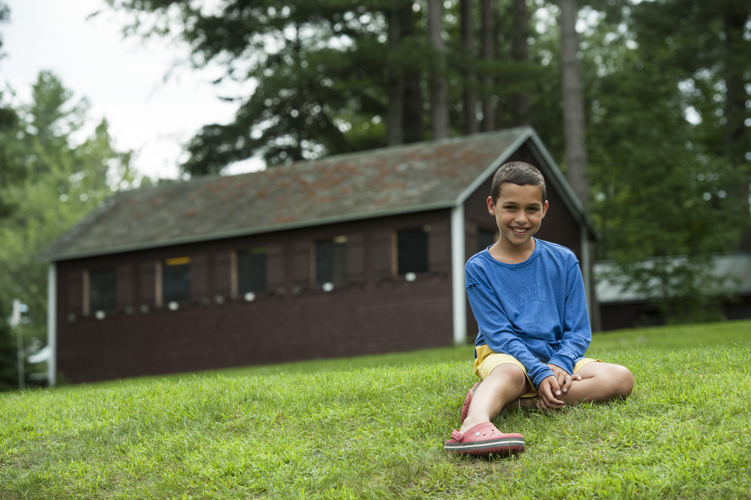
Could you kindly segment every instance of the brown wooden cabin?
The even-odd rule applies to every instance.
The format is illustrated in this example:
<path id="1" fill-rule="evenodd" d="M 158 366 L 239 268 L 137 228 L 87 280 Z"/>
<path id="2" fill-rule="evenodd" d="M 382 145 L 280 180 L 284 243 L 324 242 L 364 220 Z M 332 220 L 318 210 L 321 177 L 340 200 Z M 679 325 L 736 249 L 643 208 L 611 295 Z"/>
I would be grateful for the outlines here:
<path id="1" fill-rule="evenodd" d="M 56 372 L 78 382 L 333 357 L 415 350 L 472 341 L 478 329 L 465 298 L 463 266 L 469 257 L 495 240 L 497 229 L 485 206 L 492 176 L 501 163 L 520 159 L 538 166 L 546 177 L 550 209 L 538 237 L 570 247 L 583 264 L 589 260 L 581 244 L 593 235 L 592 227 L 570 188 L 533 129 L 521 128 L 337 156 L 235 176 L 213 176 L 117 193 L 48 248 L 41 257 L 50 261 L 49 319 L 50 381 L 54 385 Z"/>

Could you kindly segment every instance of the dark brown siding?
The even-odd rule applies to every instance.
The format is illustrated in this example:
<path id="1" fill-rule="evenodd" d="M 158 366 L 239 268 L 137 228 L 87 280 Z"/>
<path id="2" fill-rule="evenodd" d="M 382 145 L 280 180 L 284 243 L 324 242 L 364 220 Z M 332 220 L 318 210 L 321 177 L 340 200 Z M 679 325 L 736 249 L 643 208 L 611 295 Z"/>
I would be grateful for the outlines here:
<path id="1" fill-rule="evenodd" d="M 214 266 L 213 273 L 210 274 L 211 282 L 213 282 L 213 289 L 206 293 L 214 293 L 223 297 L 229 297 L 231 294 L 231 267 L 232 251 L 228 250 L 222 251 L 221 250 L 214 253 Z"/>
<path id="2" fill-rule="evenodd" d="M 575 218 L 565 205 L 561 194 L 552 186 L 547 173 L 536 160 L 528 145 L 524 144 L 521 148 L 514 153 L 507 161 L 523 161 L 531 164 L 541 169 L 546 181 L 547 196 L 549 203 L 549 209 L 539 231 L 534 237 L 562 245 L 572 250 L 577 257 L 581 259 L 580 228 Z M 466 238 L 465 243 L 465 253 L 467 260 L 478 251 L 476 235 L 478 229 L 492 230 L 497 231 L 497 227 L 494 217 L 488 213 L 486 198 L 490 195 L 493 173 L 489 178 L 468 198 L 464 205 Z M 477 323 L 468 305 L 467 324 L 468 341 L 473 341 L 478 331 Z"/>
<path id="3" fill-rule="evenodd" d="M 451 254 L 450 231 L 450 220 L 446 220 L 431 226 L 429 238 L 429 267 L 432 272 L 448 275 L 451 271 Z"/>
<path id="4" fill-rule="evenodd" d="M 190 265 L 191 271 L 191 299 L 194 301 L 206 301 L 208 290 L 207 259 L 205 254 L 199 253 L 191 256 L 191 261 Z"/>
<path id="5" fill-rule="evenodd" d="M 321 358 L 402 351 L 453 344 L 450 267 L 449 209 L 297 230 L 58 263 L 60 274 L 58 324 L 58 370 L 72 381 L 79 382 Z M 394 230 L 430 225 L 431 271 L 410 282 L 391 274 L 391 236 Z M 68 313 L 80 310 L 82 271 L 105 266 L 118 266 L 118 309 L 102 319 L 77 317 L 69 322 Z M 310 250 L 313 241 L 347 234 L 348 283 L 327 293 L 312 284 Z M 232 251 L 265 245 L 267 252 L 267 277 L 270 293 L 258 294 L 253 302 L 229 296 Z M 177 255 L 191 255 L 192 298 L 174 311 L 156 305 L 155 262 Z M 132 299 L 133 309 L 128 310 L 127 285 L 119 282 L 127 277 L 126 268 L 132 268 L 131 288 L 140 294 Z M 141 312 L 140 304 L 148 305 L 148 313 Z M 217 293 L 224 297 L 223 302 L 215 300 Z"/>
<path id="6" fill-rule="evenodd" d="M 133 272 L 134 266 L 131 264 L 124 264 L 116 266 L 116 278 L 117 282 L 116 287 L 116 303 L 118 309 L 123 310 L 130 307 L 131 309 L 134 305 L 134 295 L 133 297 L 134 279 Z"/>
<path id="7" fill-rule="evenodd" d="M 150 307 L 154 305 L 156 299 L 155 295 L 156 287 L 156 261 L 154 260 L 145 259 L 145 260 L 140 261 L 140 301 L 142 306 L 146 307 Z"/>
<path id="8" fill-rule="evenodd" d="M 361 284 L 365 282 L 365 258 L 364 237 L 363 233 L 356 232 L 349 235 L 347 243 L 347 278 L 350 283 Z"/>
<path id="9" fill-rule="evenodd" d="M 62 275 L 67 275 L 67 300 L 59 303 L 68 305 L 68 313 L 79 317 L 83 311 L 83 271 L 80 269 L 73 269 Z"/>

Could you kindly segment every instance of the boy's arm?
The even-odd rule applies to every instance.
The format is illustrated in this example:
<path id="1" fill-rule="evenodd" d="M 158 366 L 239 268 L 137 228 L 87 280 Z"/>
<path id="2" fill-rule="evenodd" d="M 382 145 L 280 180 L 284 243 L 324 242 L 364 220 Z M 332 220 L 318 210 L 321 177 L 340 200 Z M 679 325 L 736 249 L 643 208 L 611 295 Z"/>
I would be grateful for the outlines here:
<path id="1" fill-rule="evenodd" d="M 493 292 L 482 283 L 468 281 L 467 292 L 471 307 L 480 328 L 484 335 L 485 341 L 492 351 L 511 355 L 524 365 L 527 370 L 527 375 L 536 389 L 540 382 L 547 377 L 554 376 L 553 372 L 548 366 L 537 359 L 515 333 L 505 311 Z"/>
<path id="2" fill-rule="evenodd" d="M 547 362 L 561 368 L 571 375 L 576 361 L 584 355 L 591 341 L 591 329 L 587 310 L 586 297 L 582 276 L 578 263 L 575 261 L 569 268 L 567 278 L 568 287 L 565 305 L 563 331 L 560 347 L 556 354 Z"/>

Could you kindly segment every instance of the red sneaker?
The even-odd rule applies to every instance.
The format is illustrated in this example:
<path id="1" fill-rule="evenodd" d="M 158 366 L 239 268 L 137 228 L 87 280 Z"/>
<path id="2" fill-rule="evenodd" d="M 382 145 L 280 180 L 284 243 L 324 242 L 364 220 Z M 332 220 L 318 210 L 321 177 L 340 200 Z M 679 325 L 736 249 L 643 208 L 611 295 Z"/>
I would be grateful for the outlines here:
<path id="1" fill-rule="evenodd" d="M 508 455 L 514 452 L 524 451 L 525 447 L 524 437 L 517 433 L 507 434 L 501 433 L 491 422 L 484 422 L 473 427 L 464 433 L 454 430 L 451 435 L 452 439 L 444 443 L 444 450 L 451 453 L 468 454 L 479 456 L 486 456 L 491 454 L 502 455 Z"/>

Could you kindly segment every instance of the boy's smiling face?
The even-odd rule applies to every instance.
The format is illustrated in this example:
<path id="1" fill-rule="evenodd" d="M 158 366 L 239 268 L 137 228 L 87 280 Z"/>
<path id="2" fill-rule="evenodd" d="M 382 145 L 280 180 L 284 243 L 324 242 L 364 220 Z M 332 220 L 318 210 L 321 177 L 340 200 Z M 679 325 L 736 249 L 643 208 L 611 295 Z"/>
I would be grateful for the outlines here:
<path id="1" fill-rule="evenodd" d="M 489 213 L 495 217 L 497 225 L 500 231 L 500 240 L 493 246 L 503 253 L 531 252 L 534 248 L 532 237 L 540 228 L 542 220 L 545 216 L 548 206 L 548 202 L 542 199 L 542 191 L 540 186 L 530 185 L 520 185 L 509 183 L 503 183 L 497 201 L 488 196 L 487 202 Z"/>

